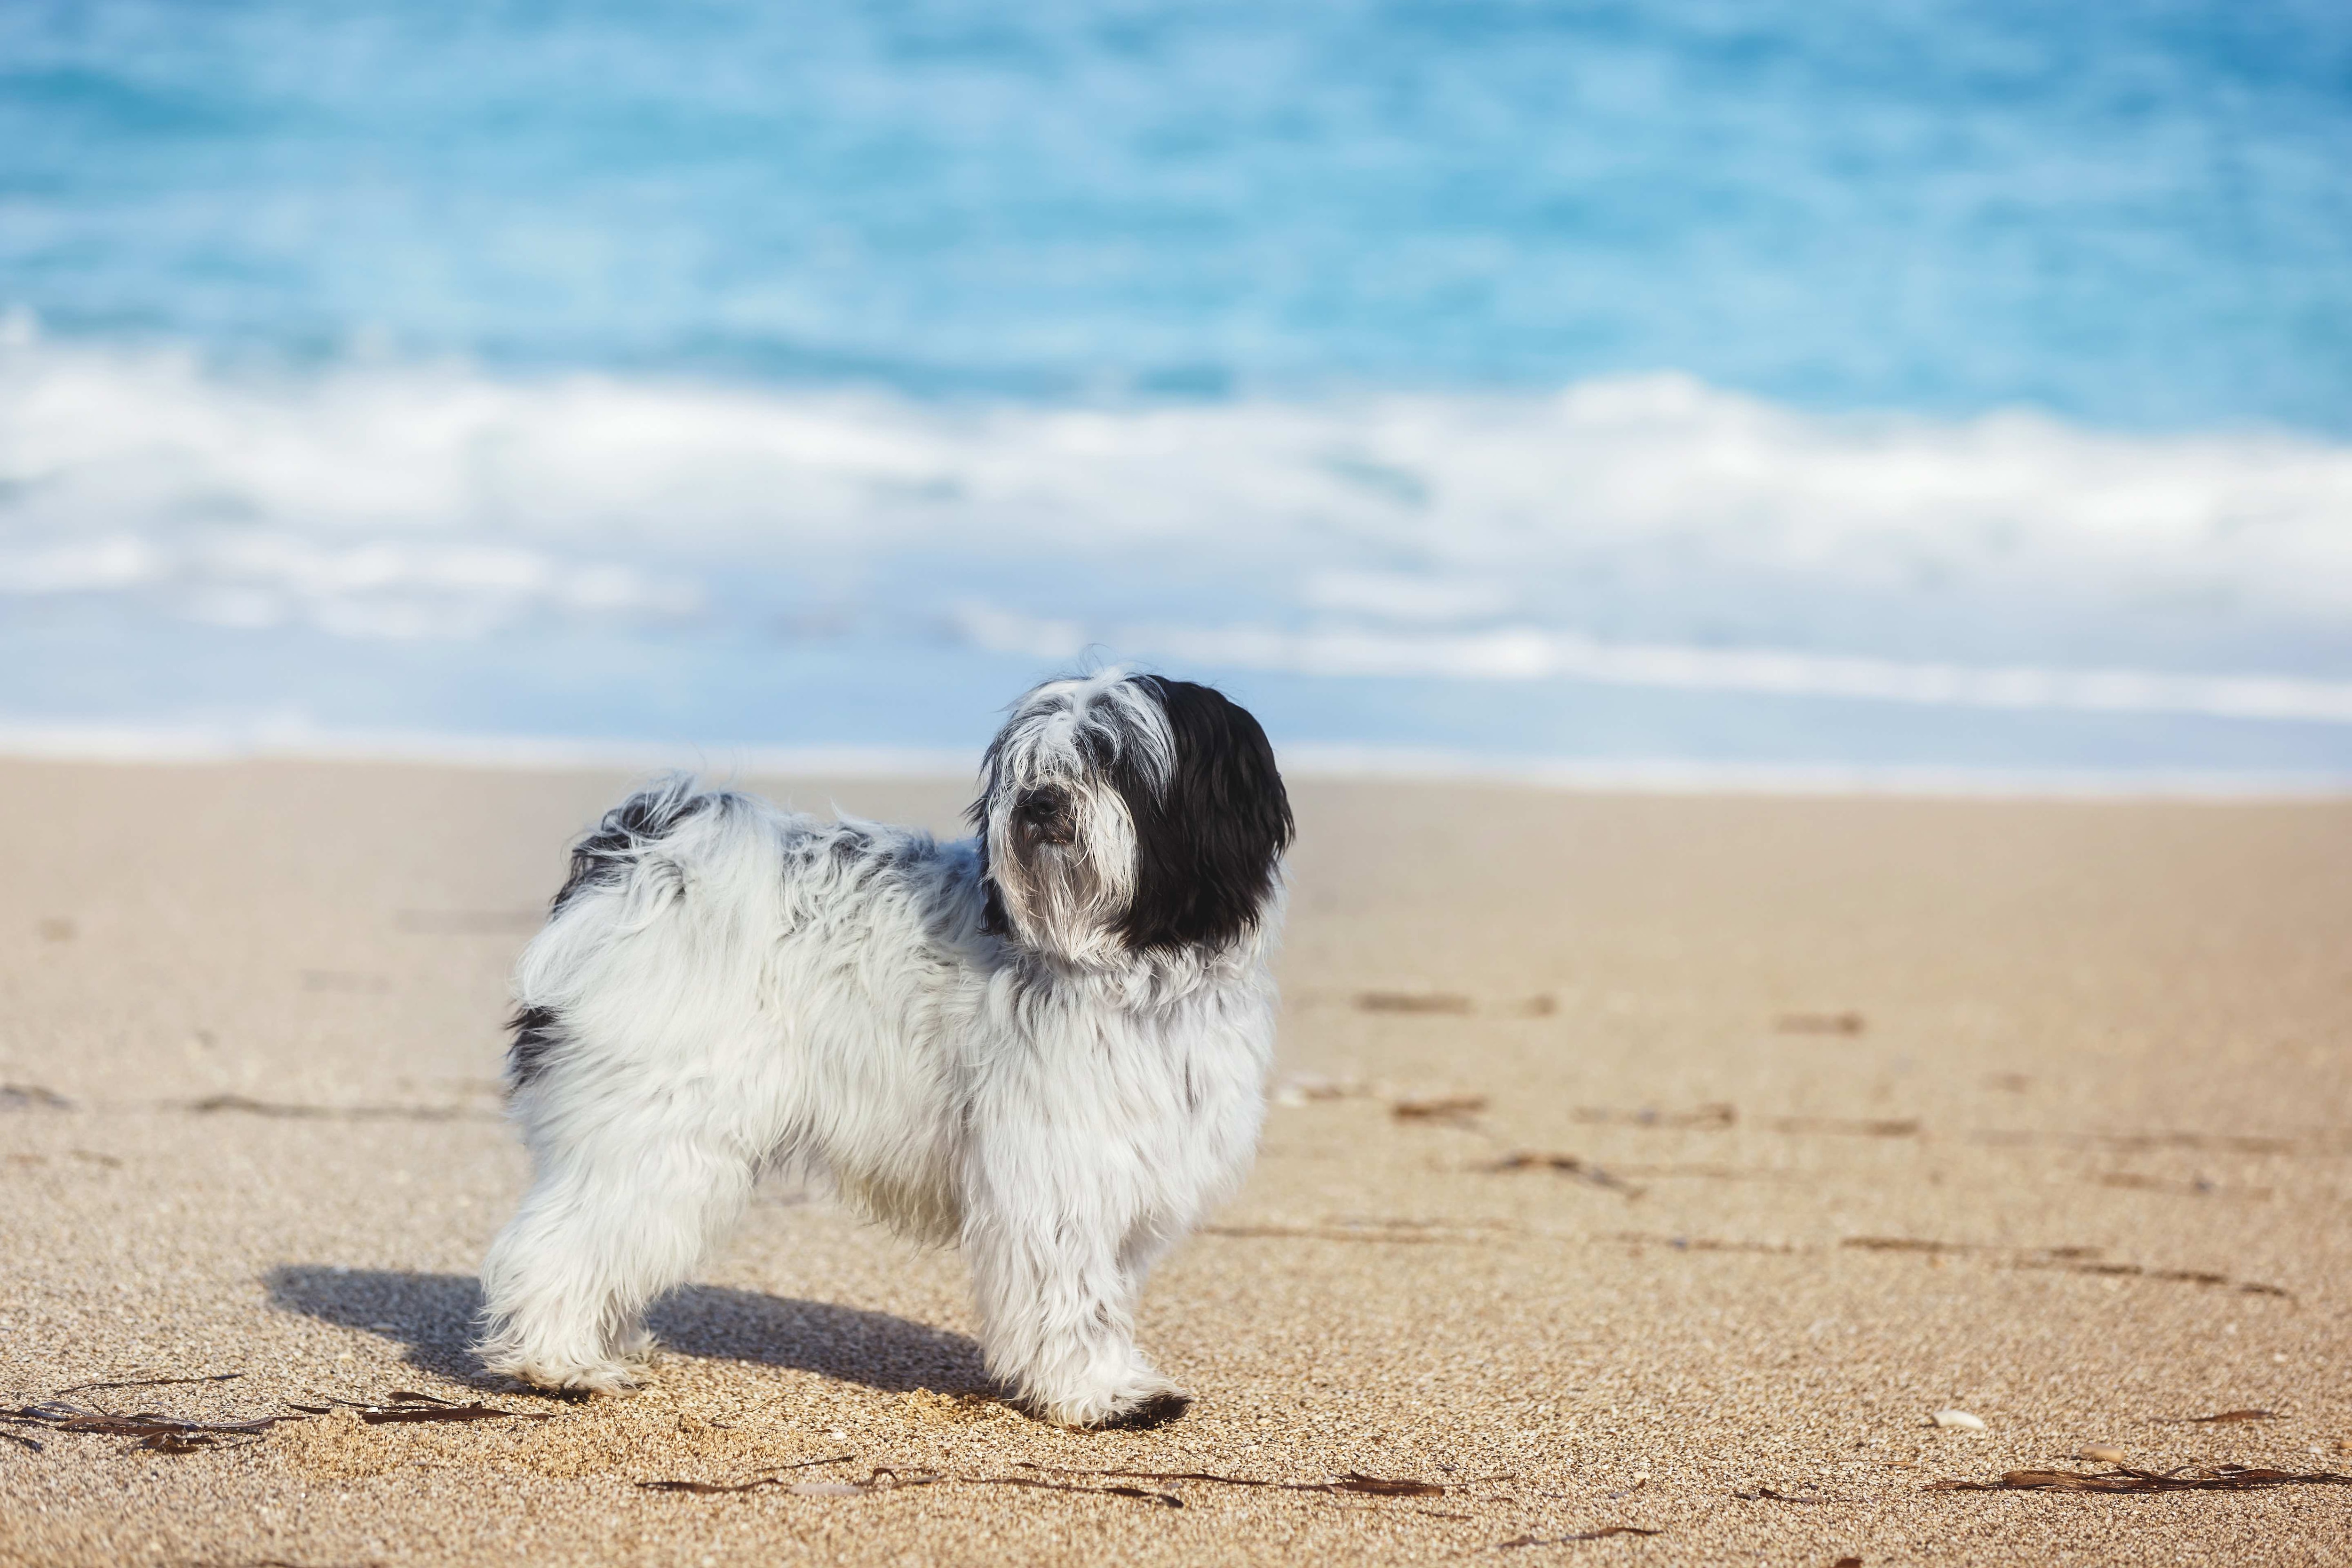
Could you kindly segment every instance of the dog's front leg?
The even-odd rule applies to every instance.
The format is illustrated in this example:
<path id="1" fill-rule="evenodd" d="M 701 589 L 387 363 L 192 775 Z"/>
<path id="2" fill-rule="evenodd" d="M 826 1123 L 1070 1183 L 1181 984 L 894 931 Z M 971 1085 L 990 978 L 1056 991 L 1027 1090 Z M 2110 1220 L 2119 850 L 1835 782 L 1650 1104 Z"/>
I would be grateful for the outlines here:
<path id="1" fill-rule="evenodd" d="M 1031 1125 L 973 1150 L 969 1163 L 962 1246 L 971 1267 L 989 1372 L 1015 1387 L 1024 1402 L 1043 1419 L 1079 1427 L 1153 1426 L 1182 1413 L 1190 1400 L 1145 1360 L 1133 1342 L 1133 1316 L 1143 1274 L 1130 1241 L 1144 1198 L 1135 1172 L 1118 1169 L 1096 1140 Z"/>

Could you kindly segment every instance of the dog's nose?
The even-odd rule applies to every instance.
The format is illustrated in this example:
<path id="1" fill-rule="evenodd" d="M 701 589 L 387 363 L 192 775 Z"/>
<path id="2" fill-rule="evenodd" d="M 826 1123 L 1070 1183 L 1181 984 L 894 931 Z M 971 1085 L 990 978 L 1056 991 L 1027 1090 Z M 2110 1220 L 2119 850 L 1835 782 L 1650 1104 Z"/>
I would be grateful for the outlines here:
<path id="1" fill-rule="evenodd" d="M 1070 803 L 1066 794 L 1057 789 L 1045 788 L 1029 792 L 1015 804 L 1015 820 L 1027 836 L 1039 842 L 1058 845 L 1069 844 L 1075 837 Z"/>

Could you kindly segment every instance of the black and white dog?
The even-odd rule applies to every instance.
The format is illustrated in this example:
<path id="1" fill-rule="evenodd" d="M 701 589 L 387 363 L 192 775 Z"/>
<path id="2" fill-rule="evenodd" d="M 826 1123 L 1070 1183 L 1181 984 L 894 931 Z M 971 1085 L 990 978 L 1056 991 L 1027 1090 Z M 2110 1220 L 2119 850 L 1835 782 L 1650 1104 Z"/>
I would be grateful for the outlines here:
<path id="1" fill-rule="evenodd" d="M 1282 912 L 1279 863 L 1294 825 L 1270 745 L 1248 712 L 1199 684 L 1118 672 L 1047 683 L 1027 693 L 986 752 L 973 839 L 941 846 L 920 831 L 790 815 L 755 798 L 674 782 L 628 799 L 574 848 L 570 877 L 519 964 L 510 1101 L 535 1162 L 535 1183 L 486 1259 L 486 1365 L 542 1386 L 616 1391 L 643 1374 L 646 1306 L 689 1274 L 740 1212 L 761 1170 L 779 1166 L 824 1183 L 864 1213 L 922 1242 L 960 1245 L 971 1266 L 988 1367 L 1044 1418 L 1076 1426 L 1149 1425 L 1181 1413 L 1187 1401 L 1134 1347 L 1132 1319 L 1148 1268 L 1244 1174 L 1261 1126 L 1276 1003 L 1266 963 Z"/>

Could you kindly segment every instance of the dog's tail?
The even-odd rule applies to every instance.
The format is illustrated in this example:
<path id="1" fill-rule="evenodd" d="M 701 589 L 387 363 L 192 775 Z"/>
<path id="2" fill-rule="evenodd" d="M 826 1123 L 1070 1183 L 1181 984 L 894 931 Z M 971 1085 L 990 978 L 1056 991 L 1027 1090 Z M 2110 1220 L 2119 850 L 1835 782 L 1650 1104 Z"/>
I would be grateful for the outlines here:
<path id="1" fill-rule="evenodd" d="M 730 792 L 699 790 L 689 775 L 673 774 L 624 801 L 573 846 L 568 877 L 552 900 L 550 921 L 521 954 L 513 981 L 518 1004 L 507 1070 L 510 1090 L 529 1088 L 606 1012 L 625 999 L 634 1014 L 688 975 L 717 980 L 727 970 L 728 949 L 740 951 L 745 921 L 767 907 L 778 879 L 772 811 L 751 797 Z"/>
<path id="2" fill-rule="evenodd" d="M 623 884 L 679 825 L 698 816 L 727 796 L 698 791 L 692 775 L 673 773 L 606 813 L 597 827 L 572 846 L 569 875 L 551 902 L 551 914 L 559 917 L 578 896 L 599 888 Z"/>

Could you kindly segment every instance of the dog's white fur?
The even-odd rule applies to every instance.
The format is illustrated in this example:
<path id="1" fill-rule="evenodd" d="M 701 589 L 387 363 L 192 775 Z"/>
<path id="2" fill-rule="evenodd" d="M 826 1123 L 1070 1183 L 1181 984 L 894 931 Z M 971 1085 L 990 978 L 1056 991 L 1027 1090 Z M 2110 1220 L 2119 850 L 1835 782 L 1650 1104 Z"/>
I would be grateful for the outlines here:
<path id="1" fill-rule="evenodd" d="M 1114 673 L 1043 686 L 1023 700 L 992 752 L 980 840 L 940 845 L 919 831 L 793 815 L 740 793 L 697 794 L 683 779 L 630 803 L 635 831 L 604 834 L 605 855 L 580 871 L 520 961 L 514 985 L 527 1024 L 510 1102 L 535 1163 L 535 1182 L 486 1260 L 485 1364 L 541 1386 L 619 1391 L 644 1375 L 648 1304 L 688 1277 L 736 1218 L 761 1170 L 779 1166 L 824 1183 L 863 1213 L 920 1242 L 960 1245 L 971 1266 L 987 1366 L 1045 1419 L 1089 1427 L 1181 1409 L 1181 1397 L 1133 1345 L 1132 1321 L 1148 1268 L 1244 1174 L 1261 1124 L 1276 1006 L 1266 963 L 1280 914 L 1276 879 L 1257 916 L 1231 942 L 1133 951 L 1119 931 L 1139 877 L 1134 815 L 1106 771 L 1107 757 L 1161 789 L 1181 759 L 1153 687 Z M 1016 811 L 1041 788 L 1067 792 L 1068 842 L 1020 843 Z M 992 933 L 985 902 L 992 878 L 1003 912 Z"/>

